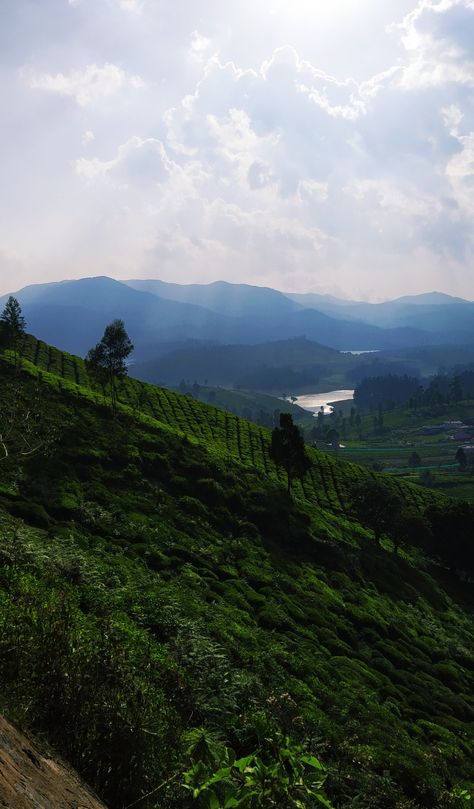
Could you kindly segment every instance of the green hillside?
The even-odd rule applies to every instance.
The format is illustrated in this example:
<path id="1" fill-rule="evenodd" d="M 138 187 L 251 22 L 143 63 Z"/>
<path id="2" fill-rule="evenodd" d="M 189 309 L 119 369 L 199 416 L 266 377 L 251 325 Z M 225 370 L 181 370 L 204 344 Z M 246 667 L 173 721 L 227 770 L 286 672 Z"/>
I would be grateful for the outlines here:
<path id="1" fill-rule="evenodd" d="M 473 591 L 465 575 L 450 571 L 442 553 L 421 536 L 412 538 L 397 556 L 388 536 L 377 549 L 370 530 L 351 517 L 348 494 L 355 481 L 377 479 L 369 471 L 311 450 L 311 469 L 288 498 L 284 479 L 269 457 L 269 431 L 188 397 L 127 379 L 120 388 L 118 413 L 114 419 L 105 393 L 92 384 L 81 361 L 28 338 L 18 370 L 9 351 L 0 356 L 1 439 L 11 452 L 0 464 L 0 707 L 10 718 L 45 736 L 86 778 L 110 806 L 212 807 L 184 791 L 179 773 L 189 766 L 189 733 L 206 727 L 216 749 L 224 743 L 242 756 L 257 750 L 270 757 L 288 736 L 327 767 L 326 793 L 334 807 L 413 809 L 417 807 L 461 807 L 474 776 L 474 668 Z M 389 483 L 420 516 L 437 499 L 435 494 L 390 478 Z M 36 452 L 22 456 L 26 443 Z M 320 806 L 309 798 L 301 806 Z"/>

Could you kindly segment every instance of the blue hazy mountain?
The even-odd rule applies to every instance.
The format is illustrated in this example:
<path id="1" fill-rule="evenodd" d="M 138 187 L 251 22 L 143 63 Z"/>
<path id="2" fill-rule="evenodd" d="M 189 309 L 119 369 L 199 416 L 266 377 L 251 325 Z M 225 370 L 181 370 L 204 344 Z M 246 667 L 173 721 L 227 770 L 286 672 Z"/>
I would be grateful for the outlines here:
<path id="1" fill-rule="evenodd" d="M 418 295 L 401 297 L 397 299 L 380 303 L 370 303 L 358 301 L 350 301 L 313 293 L 303 294 L 288 294 L 289 299 L 302 306 L 307 307 L 345 321 L 357 321 L 387 329 L 402 328 L 416 328 L 437 337 L 439 342 L 465 342 L 474 339 L 474 302 L 437 292 L 431 292 Z"/>
<path id="2" fill-rule="evenodd" d="M 222 281 L 205 284 L 197 284 L 183 285 L 165 282 L 158 280 L 131 280 L 124 282 L 134 289 L 150 293 L 166 299 L 184 303 L 190 303 L 202 306 L 212 311 L 229 316 L 240 318 L 255 317 L 263 317 L 267 320 L 285 317 L 291 313 L 305 308 L 296 302 L 291 300 L 284 294 L 271 288 L 254 286 L 246 284 L 234 284 Z"/>
<path id="3" fill-rule="evenodd" d="M 365 322 L 350 306 L 345 318 L 340 311 L 332 315 L 301 304 L 273 289 L 221 282 L 207 285 L 181 285 L 147 281 L 119 282 L 106 276 L 30 286 L 15 293 L 23 308 L 29 327 L 39 338 L 72 352 L 84 354 L 100 337 L 106 324 L 115 318 L 122 318 L 135 345 L 137 362 L 156 355 L 191 340 L 219 344 L 254 344 L 303 337 L 338 350 L 364 350 L 402 348 L 441 342 L 439 334 L 420 329 L 416 320 L 391 327 Z M 5 295 L 0 301 L 0 308 L 6 300 Z M 370 308 L 378 305 L 364 304 Z"/>
<path id="4" fill-rule="evenodd" d="M 148 347 L 154 352 L 163 343 L 180 342 L 184 339 L 212 339 L 227 326 L 227 319 L 201 307 L 162 299 L 148 293 L 135 290 L 108 277 L 93 277 L 78 280 L 30 286 L 15 293 L 23 309 L 29 330 L 45 341 L 68 351 L 82 355 L 100 338 L 107 323 L 116 318 L 123 319 L 139 353 L 145 352 Z M 5 303 L 7 295 L 0 299 L 0 308 Z"/>

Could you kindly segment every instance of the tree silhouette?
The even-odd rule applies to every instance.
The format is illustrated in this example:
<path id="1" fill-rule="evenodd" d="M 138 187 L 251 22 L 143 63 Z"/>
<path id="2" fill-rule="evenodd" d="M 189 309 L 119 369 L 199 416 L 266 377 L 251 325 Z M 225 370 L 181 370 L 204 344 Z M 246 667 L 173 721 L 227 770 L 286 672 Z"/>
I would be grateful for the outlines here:
<path id="1" fill-rule="evenodd" d="M 287 491 L 290 493 L 293 480 L 295 476 L 302 477 L 309 467 L 311 462 L 307 456 L 303 437 L 299 429 L 293 422 L 291 414 L 287 413 L 280 413 L 280 427 L 275 427 L 272 433 L 270 452 L 270 456 L 277 465 L 285 469 L 287 476 Z"/>
<path id="2" fill-rule="evenodd" d="M 18 344 L 25 334 L 26 326 L 26 321 L 22 313 L 21 307 L 17 299 L 10 295 L 1 316 L 0 320 L 2 327 L 3 337 L 7 346 L 11 347 L 14 353 L 16 363 L 18 357 Z"/>
<path id="3" fill-rule="evenodd" d="M 455 458 L 455 459 L 458 463 L 461 469 L 461 470 L 465 470 L 467 467 L 467 458 L 465 450 L 461 447 L 459 447 L 456 453 Z"/>
<path id="4" fill-rule="evenodd" d="M 413 468 L 418 467 L 421 465 L 421 458 L 419 454 L 415 451 L 413 451 L 410 455 L 408 461 L 408 465 Z"/>
<path id="5" fill-rule="evenodd" d="M 126 331 L 123 320 L 116 319 L 106 327 L 102 338 L 87 354 L 86 363 L 89 371 L 102 383 L 108 383 L 110 387 L 113 413 L 116 413 L 117 395 L 117 380 L 126 376 L 128 371 L 126 361 L 134 349 L 133 345 Z"/>

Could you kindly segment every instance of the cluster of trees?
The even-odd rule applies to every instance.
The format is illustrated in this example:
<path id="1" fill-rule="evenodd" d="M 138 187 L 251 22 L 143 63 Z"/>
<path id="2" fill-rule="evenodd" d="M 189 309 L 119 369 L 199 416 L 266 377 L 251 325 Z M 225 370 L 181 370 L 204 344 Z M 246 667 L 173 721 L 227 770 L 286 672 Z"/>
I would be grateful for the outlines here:
<path id="1" fill-rule="evenodd" d="M 345 439 L 349 428 L 355 428 L 360 432 L 362 422 L 360 414 L 357 413 L 355 407 L 351 407 L 349 417 L 345 416 L 342 410 L 334 410 L 329 414 L 329 418 L 325 418 L 324 407 L 321 407 L 316 417 L 316 423 L 308 432 L 308 436 L 309 440 L 315 443 L 321 441 L 327 444 L 338 445 L 340 438 Z"/>
<path id="2" fill-rule="evenodd" d="M 425 407 L 434 407 L 446 404 L 455 404 L 461 401 L 474 398 L 474 370 L 466 370 L 459 373 L 451 374 L 439 374 L 432 378 L 429 384 L 426 388 L 422 387 L 411 396 L 409 400 L 409 404 L 410 408 L 416 410 Z"/>
<path id="3" fill-rule="evenodd" d="M 372 412 L 381 407 L 386 410 L 390 410 L 397 406 L 407 404 L 411 409 L 432 408 L 440 405 L 457 403 L 464 400 L 474 398 L 474 370 L 467 369 L 453 374 L 439 374 L 432 378 L 428 384 L 423 386 L 418 378 L 407 375 L 402 376 L 391 374 L 364 378 L 355 388 L 354 399 L 358 407 Z"/>
<path id="4" fill-rule="evenodd" d="M 406 375 L 402 376 L 391 374 L 381 376 L 369 377 L 364 378 L 357 386 L 354 393 L 354 401 L 359 408 L 370 410 L 374 410 L 381 406 L 388 411 L 396 406 L 406 403 L 410 397 L 417 393 L 420 389 L 420 381 L 418 378 Z"/>
<path id="5" fill-rule="evenodd" d="M 411 545 L 421 547 L 438 558 L 452 570 L 470 576 L 474 574 L 474 505 L 462 500 L 428 506 L 424 512 L 410 508 L 400 494 L 385 479 L 375 477 L 355 483 L 349 493 L 351 510 L 358 521 L 372 531 L 375 543 L 380 546 L 381 539 L 385 536 L 391 540 L 396 554 L 402 545 Z"/>

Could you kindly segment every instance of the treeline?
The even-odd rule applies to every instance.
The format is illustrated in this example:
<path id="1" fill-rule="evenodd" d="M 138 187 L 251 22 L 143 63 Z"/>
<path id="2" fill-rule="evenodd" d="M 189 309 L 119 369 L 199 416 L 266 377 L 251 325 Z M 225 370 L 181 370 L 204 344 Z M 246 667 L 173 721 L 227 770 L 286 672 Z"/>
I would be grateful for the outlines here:
<path id="1" fill-rule="evenodd" d="M 401 546 L 408 546 L 421 548 L 460 577 L 471 579 L 474 575 L 474 506 L 466 501 L 448 501 L 441 503 L 434 503 L 423 509 L 413 507 L 390 485 L 382 478 L 374 478 L 368 481 L 356 482 L 349 492 L 350 508 L 358 520 L 372 531 L 375 542 L 378 546 L 383 535 L 391 539 L 396 553 Z"/>
<path id="2" fill-rule="evenodd" d="M 420 388 L 420 381 L 418 378 L 406 375 L 401 376 L 390 374 L 382 376 L 364 378 L 356 388 L 354 394 L 354 401 L 359 408 L 372 410 L 381 405 L 388 410 L 392 409 L 396 406 L 406 403 L 411 397 L 419 392 Z"/>
<path id="3" fill-rule="evenodd" d="M 450 375 L 440 374 L 432 378 L 428 386 L 417 391 L 411 398 L 409 402 L 410 406 L 415 409 L 420 407 L 456 403 L 465 400 L 474 398 L 474 370 L 466 370 L 459 373 Z"/>
<path id="4" fill-rule="evenodd" d="M 354 394 L 354 401 L 360 409 L 374 410 L 380 406 L 389 411 L 399 405 L 409 404 L 410 408 L 415 409 L 459 402 L 468 399 L 474 398 L 474 370 L 465 370 L 455 374 L 439 374 L 432 378 L 424 387 L 418 378 L 406 375 L 400 376 L 389 374 L 382 376 L 364 378 L 356 388 Z"/>

